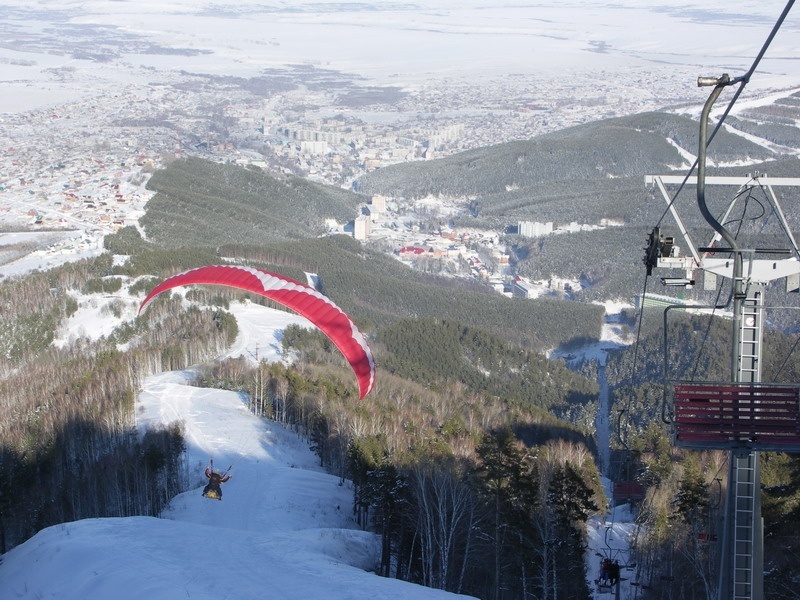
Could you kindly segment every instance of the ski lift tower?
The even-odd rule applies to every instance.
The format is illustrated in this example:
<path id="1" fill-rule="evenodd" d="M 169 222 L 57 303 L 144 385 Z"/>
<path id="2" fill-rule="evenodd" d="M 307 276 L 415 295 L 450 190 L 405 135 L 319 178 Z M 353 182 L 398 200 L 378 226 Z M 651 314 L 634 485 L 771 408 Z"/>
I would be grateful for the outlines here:
<path id="1" fill-rule="evenodd" d="M 732 83 L 726 74 L 719 78 L 699 78 L 698 85 L 715 86 L 701 114 L 697 177 L 646 176 L 646 184 L 657 186 L 666 201 L 689 253 L 682 257 L 673 237 L 663 237 L 656 227 L 650 235 L 645 262 L 649 276 L 654 266 L 681 269 L 683 277 L 661 277 L 663 284 L 690 287 L 695 285 L 695 271 L 702 270 L 705 290 L 715 290 L 718 276 L 732 280 L 732 306 L 731 381 L 722 383 L 675 383 L 673 391 L 673 422 L 676 445 L 684 448 L 728 450 L 729 456 L 728 486 L 722 526 L 718 599 L 763 600 L 763 531 L 761 515 L 759 451 L 800 452 L 800 385 L 762 384 L 761 377 L 765 290 L 771 283 L 785 278 L 788 291 L 800 291 L 800 252 L 773 189 L 780 186 L 800 186 L 800 178 L 771 178 L 757 174 L 744 177 L 705 177 L 706 130 L 710 109 L 724 87 Z M 788 240 L 786 248 L 744 248 L 721 222 L 728 222 L 736 203 L 755 191 L 764 195 Z M 696 185 L 699 211 L 716 232 L 707 247 L 698 247 L 694 244 L 667 191 L 666 185 Z M 717 220 L 708 209 L 705 198 L 705 185 L 737 186 L 738 190 L 721 219 Z"/>

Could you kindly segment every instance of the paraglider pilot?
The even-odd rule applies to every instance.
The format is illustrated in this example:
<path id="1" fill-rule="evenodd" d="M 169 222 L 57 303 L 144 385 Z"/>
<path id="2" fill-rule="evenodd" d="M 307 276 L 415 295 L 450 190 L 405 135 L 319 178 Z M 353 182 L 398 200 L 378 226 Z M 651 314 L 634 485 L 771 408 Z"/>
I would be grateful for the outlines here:
<path id="1" fill-rule="evenodd" d="M 205 476 L 210 480 L 203 490 L 203 496 L 215 498 L 221 501 L 222 495 L 221 484 L 226 482 L 233 476 L 229 474 L 223 475 L 217 470 L 207 466 L 205 470 Z"/>

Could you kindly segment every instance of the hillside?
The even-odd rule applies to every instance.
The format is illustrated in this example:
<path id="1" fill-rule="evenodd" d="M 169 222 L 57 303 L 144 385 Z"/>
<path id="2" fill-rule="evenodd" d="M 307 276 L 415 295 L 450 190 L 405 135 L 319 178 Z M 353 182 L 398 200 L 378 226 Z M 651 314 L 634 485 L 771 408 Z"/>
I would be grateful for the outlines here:
<path id="1" fill-rule="evenodd" d="M 513 250 L 513 265 L 519 275 L 539 280 L 560 277 L 581 282 L 571 299 L 586 301 L 629 299 L 642 288 L 642 256 L 648 233 L 665 216 L 666 206 L 658 191 L 644 186 L 645 175 L 684 173 L 697 149 L 698 123 L 686 116 L 652 112 L 588 123 L 534 138 L 473 150 L 441 159 L 400 164 L 375 170 L 353 183 L 360 194 L 310 183 L 295 177 L 276 176 L 254 169 L 209 163 L 196 159 L 179 161 L 154 174 L 149 186 L 157 192 L 140 222 L 150 242 L 165 247 L 202 246 L 214 248 L 227 243 L 252 245 L 310 238 L 322 234 L 326 217 L 345 223 L 356 217 L 358 206 L 372 194 L 409 199 L 433 196 L 457 199 L 463 210 L 435 221 L 455 229 L 475 228 L 506 232 L 505 244 Z M 797 167 L 792 148 L 777 142 L 792 143 L 792 137 L 773 132 L 799 111 L 794 96 L 788 96 L 778 110 L 750 109 L 731 120 L 732 125 L 719 131 L 710 149 L 709 175 L 742 175 L 757 172 L 778 176 L 792 176 Z M 696 207 L 695 188 L 688 186 L 676 204 L 689 231 L 698 244 L 706 242 L 709 226 Z M 553 222 L 555 227 L 575 223 L 595 227 L 575 235 L 527 238 L 515 234 L 519 221 Z M 720 212 L 733 190 L 710 187 L 705 195 L 712 210 Z M 800 199 L 800 190 L 785 187 L 779 192 L 787 205 Z M 667 235 L 680 235 L 669 214 L 660 226 Z M 786 211 L 791 226 L 800 226 L 800 212 Z M 742 217 L 741 235 L 747 235 L 747 225 L 756 208 Z M 701 303 L 714 300 L 698 290 L 692 292 Z M 601 221 L 615 223 L 614 227 L 596 228 Z M 760 231 L 766 247 L 774 243 Z M 754 199 L 765 207 L 768 198 Z M 401 310 L 400 315 L 417 313 Z"/>
<path id="2" fill-rule="evenodd" d="M 541 478 L 523 472 L 524 485 L 558 486 L 563 494 L 577 486 L 587 497 L 580 514 L 596 505 L 589 498 L 600 493 L 587 425 L 592 419 L 594 388 L 589 380 L 511 342 L 472 326 L 418 319 L 379 330 L 371 335 L 379 368 L 377 387 L 364 402 L 352 394 L 352 376 L 336 350 L 317 334 L 286 328 L 287 320 L 262 307 L 232 302 L 232 293 L 193 289 L 159 300 L 137 319 L 138 304 L 153 278 L 124 276 L 125 266 L 99 259 L 30 277 L 24 290 L 4 284 L 1 290 L 46 298 L 42 308 L 15 299 L 21 318 L 31 309 L 51 310 L 71 297 L 57 332 L 44 330 L 63 352 L 32 347 L 11 365 L 17 371 L 0 390 L 4 450 L 0 485 L 15 492 L 3 495 L 4 541 L 19 546 L 6 560 L 9 569 L 40 555 L 55 586 L 68 577 L 82 599 L 116 585 L 141 594 L 128 569 L 114 568 L 113 549 L 122 564 L 135 566 L 164 584 L 150 594 L 173 594 L 176 585 L 195 589 L 193 567 L 210 568 L 212 557 L 192 552 L 202 538 L 233 528 L 222 543 L 227 555 L 214 561 L 236 572 L 257 552 L 269 559 L 272 546 L 293 552 L 293 563 L 302 569 L 333 556 L 335 561 L 378 570 L 391 582 L 366 586 L 365 595 L 381 595 L 380 584 L 413 590 L 397 579 L 488 597 L 492 547 L 505 554 L 504 585 L 518 585 L 516 572 L 528 563 L 501 538 L 491 540 L 489 485 L 473 477 L 479 464 L 475 446 L 494 431 L 513 431 L 530 442 L 554 448 L 536 457 Z M 334 475 L 304 475 L 293 460 L 276 473 L 271 468 L 286 442 L 271 447 L 259 431 L 262 416 L 302 432 L 316 453 L 314 460 Z M 416 534 L 436 548 L 441 544 L 436 513 L 424 512 L 424 500 L 444 483 L 454 489 L 459 517 L 448 524 L 454 547 L 443 567 L 415 544 L 402 543 Z M 223 506 L 233 506 L 230 514 L 209 513 L 208 503 L 196 495 L 198 470 L 209 456 L 234 466 L 242 487 L 227 486 Z M 291 585 L 297 577 L 284 567 L 264 586 L 275 585 L 282 597 L 314 597 L 322 579 L 307 576 L 299 587 Z M 176 429 L 169 447 L 139 442 L 130 425 L 134 418 L 139 432 L 162 419 Z M 385 509 L 385 485 L 399 486 L 404 498 L 397 525 L 388 529 L 374 521 Z M 585 582 L 568 574 L 581 571 L 582 551 L 576 540 L 559 576 L 575 588 L 585 588 Z M 295 509 L 327 523 L 324 532 L 292 530 Z M 382 535 L 378 549 L 365 532 L 330 533 L 353 514 L 361 528 Z M 27 569 L 10 581 L 17 589 L 45 590 Z M 240 575 L 240 597 L 252 597 L 254 571 Z M 200 527 L 175 526 L 132 516 L 146 515 L 191 522 Z M 271 361 L 275 349 L 289 350 L 294 364 Z M 282 331 L 264 329 L 253 320 L 259 316 L 280 323 Z M 577 535 L 567 515 L 558 516 L 566 535 Z M 62 287 L 49 295 L 34 287 L 58 281 Z M 325 501 L 317 502 L 311 490 L 324 481 Z M 199 375 L 195 386 L 182 383 L 188 368 Z M 564 459 L 571 463 L 569 487 L 555 476 L 565 474 Z M 331 484 L 340 499 L 337 512 L 330 511 Z M 47 526 L 69 521 L 78 524 L 50 527 L 27 543 L 21 542 Z M 581 414 L 581 423 L 571 424 L 555 415 Z M 82 565 L 65 572 L 74 555 L 83 556 Z M 345 567 L 348 583 L 364 573 Z M 167 251 L 161 255 L 175 262 L 186 255 Z M 114 522 L 96 522 L 108 514 L 123 518 Z M 226 402 L 226 411 L 212 409 L 219 398 Z M 328 581 L 328 593 L 340 594 L 336 584 Z M 386 597 L 407 597 L 407 591 L 386 593 Z M 244 527 L 249 533 L 243 541 L 236 533 Z M 523 452 L 516 440 L 508 452 Z M 124 403 L 115 414 L 105 407 Z M 161 563 L 179 565 L 165 573 Z M 346 586 L 343 595 L 361 597 Z M 221 352 L 231 358 L 209 360 Z M 184 539 L 193 550 L 180 550 Z M 9 339 L 24 331 L 7 331 Z M 254 368 L 251 359 L 266 359 Z"/>
<path id="3" fill-rule="evenodd" d="M 175 247 L 191 245 L 215 246 L 233 242 L 265 243 L 279 240 L 309 238 L 325 233 L 325 220 L 330 218 L 345 223 L 353 219 L 363 198 L 338 188 L 316 184 L 297 177 L 284 178 L 268 174 L 258 168 L 234 167 L 193 158 L 173 162 L 168 168 L 154 173 L 147 186 L 157 194 L 147 203 L 147 211 L 140 222 L 149 240 L 163 247 Z"/>
<path id="4" fill-rule="evenodd" d="M 481 198 L 519 189 L 566 188 L 573 182 L 580 188 L 588 181 L 632 177 L 641 179 L 645 174 L 658 173 L 680 167 L 686 163 L 675 143 L 695 155 L 697 150 L 697 123 L 685 117 L 661 113 L 647 113 L 628 117 L 609 119 L 572 127 L 534 138 L 469 151 L 438 160 L 394 165 L 379 169 L 360 178 L 357 182 L 357 190 L 365 194 L 385 194 L 417 198 L 430 195 L 473 196 Z M 737 160 L 744 156 L 759 160 L 771 159 L 772 153 L 760 146 L 723 130 L 710 153 L 711 160 L 722 162 Z"/>
<path id="5" fill-rule="evenodd" d="M 472 324 L 506 336 L 530 348 L 541 350 L 587 338 L 598 339 L 603 311 L 602 307 L 548 299 L 532 303 L 499 295 L 488 287 L 456 278 L 435 276 L 410 269 L 391 257 L 364 247 L 353 239 L 343 236 L 332 236 L 260 245 L 230 244 L 215 248 L 185 248 L 166 250 L 143 240 L 130 228 L 106 239 L 106 245 L 113 253 L 130 255 L 129 263 L 114 268 L 115 273 L 128 276 L 151 275 L 156 272 L 166 275 L 184 269 L 220 261 L 244 262 L 303 280 L 305 271 L 319 274 L 323 291 L 367 329 L 373 331 L 404 318 L 433 318 L 454 320 Z M 216 235 L 213 220 L 204 229 L 209 237 Z"/>
<path id="6" fill-rule="evenodd" d="M 592 301 L 631 297 L 641 290 L 644 277 L 642 259 L 647 237 L 655 224 L 660 224 L 663 233 L 678 238 L 680 234 L 659 192 L 645 186 L 645 175 L 685 174 L 698 147 L 698 123 L 687 117 L 663 113 L 646 113 L 580 125 L 532 139 L 483 148 L 436 160 L 401 164 L 379 169 L 360 178 L 354 186 L 362 193 L 414 198 L 432 195 L 458 199 L 468 209 L 450 219 L 451 228 L 475 227 L 507 232 L 505 242 L 513 249 L 517 274 L 541 281 L 555 276 L 580 281 L 582 287 L 571 295 L 575 300 Z M 787 96 L 783 104 L 745 111 L 717 133 L 709 152 L 709 175 L 746 175 L 750 173 L 767 173 L 774 176 L 795 176 L 798 145 L 784 129 L 789 118 L 800 116 L 795 95 Z M 746 202 L 737 226 L 741 239 L 757 234 L 761 247 L 776 247 L 775 238 L 782 235 L 772 219 L 771 230 L 753 229 L 751 223 L 761 210 L 770 210 L 771 200 L 765 194 Z M 692 238 L 701 246 L 710 238 L 708 223 L 697 208 L 695 187 L 687 186 L 675 204 Z M 577 233 L 530 238 L 515 235 L 519 221 L 551 222 L 557 227 L 572 223 L 594 227 Z M 708 187 L 705 198 L 712 212 L 721 213 L 735 189 Z M 788 207 L 800 200 L 800 189 L 780 188 L 781 201 Z M 713 302 L 713 297 L 698 288 L 687 293 L 699 302 Z M 800 227 L 800 212 L 786 211 L 790 227 Z M 614 223 L 613 227 L 597 227 L 604 219 Z M 779 322 L 786 327 L 787 317 L 779 317 Z M 669 295 L 676 291 L 658 290 Z"/>
<path id="7" fill-rule="evenodd" d="M 179 482 L 172 475 L 181 468 L 180 443 L 195 444 L 196 431 L 177 432 L 166 447 L 127 444 L 131 419 L 145 412 L 132 401 L 147 375 L 197 366 L 198 389 L 225 389 L 246 399 L 249 410 L 305 433 L 323 467 L 354 484 L 348 505 L 360 527 L 380 534 L 380 574 L 488 598 L 501 587 L 512 597 L 533 585 L 528 570 L 557 579 L 569 598 L 588 594 L 583 576 L 584 522 L 606 502 L 599 476 L 594 436 L 605 372 L 596 362 L 580 365 L 547 358 L 544 351 L 561 345 L 563 355 L 600 337 L 604 308 L 587 300 L 627 299 L 641 290 L 643 241 L 664 206 L 643 187 L 643 170 L 664 171 L 677 150 L 666 139 L 685 139 L 692 122 L 666 115 L 591 124 L 537 140 L 508 144 L 439 161 L 408 165 L 407 184 L 413 187 L 449 164 L 453 186 L 475 186 L 468 202 L 472 214 L 443 219 L 452 227 L 552 217 L 586 223 L 610 216 L 619 225 L 532 240 L 507 231 L 503 238 L 514 254 L 512 268 L 533 278 L 568 277 L 581 285 L 563 296 L 579 301 L 507 298 L 480 281 L 411 270 L 386 251 L 341 235 L 319 237 L 322 220 L 339 210 L 343 221 L 365 197 L 229 164 L 220 165 L 194 159 L 176 162 L 154 176 L 151 185 L 158 192 L 139 229 L 131 226 L 105 238 L 106 255 L 0 285 L 0 296 L 13 311 L 14 321 L 0 328 L 1 365 L 9 377 L 0 390 L 4 409 L 2 490 L 14 483 L 17 495 L 4 497 L 3 515 L 12 515 L 14 544 L 49 524 L 108 514 L 169 515 L 180 504 L 189 520 L 208 522 L 208 514 L 195 512 L 192 497 L 181 494 L 165 513 L 166 501 L 198 481 Z M 258 266 L 303 280 L 307 272 L 318 275 L 320 289 L 353 317 L 371 340 L 379 375 L 368 402 L 359 402 L 352 392 L 351 374 L 325 336 L 291 326 L 263 346 L 290 350 L 293 362 L 249 364 L 247 359 L 210 360 L 242 333 L 240 295 L 228 290 L 193 289 L 163 297 L 138 317 L 137 302 L 160 279 L 196 265 L 226 262 Z M 681 472 L 693 466 L 691 457 L 666 451 L 668 438 L 655 418 L 659 352 L 656 337 L 650 339 L 645 372 L 656 374 L 635 394 L 637 418 L 635 468 L 646 472 L 650 453 L 659 453 L 658 480 L 648 480 L 665 498 L 682 488 Z M 78 316 L 90 314 L 115 321 L 97 341 L 64 334 Z M 270 491 L 260 482 L 235 519 L 269 520 L 261 513 L 271 505 L 252 499 Z M 65 483 L 76 476 L 85 490 L 96 484 L 83 475 L 99 472 L 96 508 Z M 732 136 L 728 159 L 740 152 L 770 155 L 763 146 Z M 207 393 L 171 388 L 165 411 L 179 413 L 171 403 Z M 553 187 L 545 175 L 559 163 L 568 164 L 568 177 Z M 442 539 L 438 519 L 450 509 L 458 513 L 445 535 Z M 137 499 L 121 511 L 120 489 L 137 488 Z M 631 169 L 620 161 L 625 143 L 638 150 Z M 444 509 L 431 511 L 429 499 L 447 489 Z M 768 165 L 789 172 L 794 159 L 783 157 Z M 17 476 L 29 472 L 33 462 L 48 482 Z M 558 538 L 565 552 L 556 561 L 547 549 Z M 124 467 L 141 454 L 148 471 Z M 748 213 L 737 217 L 744 233 L 752 233 Z M 261 478 L 260 465 L 249 464 L 251 477 Z M 110 432 L 96 423 L 97 416 L 115 426 Z M 611 372 L 612 393 L 624 382 Z M 152 478 L 159 484 L 152 492 L 142 483 Z M 692 216 L 686 221 L 695 232 L 701 222 Z M 620 321 L 620 332 L 634 323 Z M 228 417 L 211 417 L 218 426 Z M 506 531 L 520 532 L 511 542 Z M 81 538 L 81 526 L 69 531 Z"/>

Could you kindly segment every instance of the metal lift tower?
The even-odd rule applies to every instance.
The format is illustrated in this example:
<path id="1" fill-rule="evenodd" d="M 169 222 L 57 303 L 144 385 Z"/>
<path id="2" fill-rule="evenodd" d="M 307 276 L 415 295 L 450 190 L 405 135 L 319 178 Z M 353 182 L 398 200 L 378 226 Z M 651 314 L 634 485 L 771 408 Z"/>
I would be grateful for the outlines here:
<path id="1" fill-rule="evenodd" d="M 657 227 L 653 230 L 645 259 L 650 274 L 652 267 L 682 268 L 684 277 L 661 279 L 667 285 L 694 286 L 694 272 L 703 270 L 705 289 L 715 289 L 718 276 L 732 280 L 732 308 L 731 381 L 722 383 L 679 382 L 673 389 L 673 420 L 676 446 L 700 449 L 723 449 L 729 452 L 728 486 L 722 527 L 718 599 L 723 600 L 763 600 L 763 539 L 760 492 L 759 452 L 800 452 L 800 385 L 765 384 L 761 380 L 763 327 L 766 287 L 773 282 L 786 279 L 787 291 L 800 291 L 800 252 L 773 189 L 780 186 L 800 186 L 800 178 L 771 178 L 757 174 L 745 177 L 705 177 L 706 126 L 710 109 L 721 89 L 731 81 L 725 76 L 717 80 L 699 80 L 699 85 L 716 85 L 702 113 L 697 177 L 647 176 L 646 183 L 657 187 L 666 201 L 689 253 L 682 257 L 673 237 L 662 237 Z M 736 203 L 755 191 L 763 195 L 787 239 L 786 248 L 744 248 L 721 222 L 728 222 Z M 666 185 L 697 185 L 698 208 L 715 232 L 707 247 L 698 247 L 694 244 L 667 191 Z M 738 190 L 720 221 L 712 215 L 705 203 L 705 185 L 737 186 Z"/>

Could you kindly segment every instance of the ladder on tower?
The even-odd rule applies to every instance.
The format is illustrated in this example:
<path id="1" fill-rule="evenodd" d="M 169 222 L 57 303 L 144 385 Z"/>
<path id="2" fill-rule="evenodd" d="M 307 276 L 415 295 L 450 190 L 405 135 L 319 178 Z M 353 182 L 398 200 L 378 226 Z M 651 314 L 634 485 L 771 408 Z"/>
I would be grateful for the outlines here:
<path id="1" fill-rule="evenodd" d="M 736 493 L 734 502 L 735 506 L 733 512 L 733 579 L 733 600 L 751 600 L 753 596 L 754 575 L 756 551 L 755 542 L 760 539 L 754 530 L 757 525 L 755 517 L 758 500 L 757 496 L 759 492 L 758 485 L 756 452 L 746 452 L 741 454 L 734 452 L 734 464 Z"/>
<path id="2" fill-rule="evenodd" d="M 759 455 L 755 450 L 733 450 L 729 455 L 730 462 L 729 485 L 735 487 L 727 499 L 732 506 L 728 517 L 732 520 L 732 542 L 729 547 L 732 554 L 732 582 L 730 582 L 733 600 L 760 600 L 763 583 L 763 544 L 761 527 Z M 756 383 L 761 381 L 761 368 L 763 309 L 763 298 L 760 286 L 749 286 L 739 305 L 740 314 L 737 376 L 740 383 Z M 760 408 L 757 399 L 751 409 L 754 414 Z"/>
<path id="3" fill-rule="evenodd" d="M 661 277 L 664 285 L 695 285 L 694 271 L 699 268 L 704 272 L 706 290 L 716 289 L 716 277 L 731 278 L 734 304 L 733 341 L 731 345 L 731 381 L 723 384 L 689 382 L 675 385 L 673 398 L 675 442 L 680 447 L 704 449 L 725 449 L 729 450 L 728 479 L 720 549 L 719 598 L 739 600 L 763 600 L 763 527 L 761 517 L 759 452 L 782 452 L 800 449 L 800 388 L 796 385 L 770 385 L 761 383 L 763 314 L 765 305 L 763 290 L 773 282 L 785 278 L 787 291 L 800 292 L 800 250 L 772 188 L 779 185 L 800 186 L 800 179 L 770 179 L 759 174 L 742 178 L 708 178 L 705 173 L 706 128 L 710 109 L 720 90 L 731 81 L 725 76 L 714 81 L 715 88 L 702 112 L 697 177 L 647 176 L 646 183 L 654 183 L 662 193 L 690 254 L 681 255 L 672 236 L 662 236 L 658 228 L 653 229 L 644 260 L 649 274 L 654 267 L 682 269 L 686 277 L 675 278 Z M 791 248 L 743 248 L 723 223 L 731 221 L 731 212 L 737 199 L 749 197 L 750 190 L 764 190 Z M 675 207 L 675 199 L 666 190 L 665 185 L 697 185 L 698 209 L 716 233 L 708 247 L 701 248 L 694 243 Z M 705 201 L 705 185 L 739 185 L 739 191 L 729 205 L 721 222 L 713 216 Z M 771 254 L 785 258 L 762 257 Z"/>
<path id="4" fill-rule="evenodd" d="M 750 291 L 742 303 L 742 311 L 740 327 L 738 358 L 739 362 L 738 366 L 739 382 L 760 382 L 763 314 L 761 293 L 757 291 Z"/>

